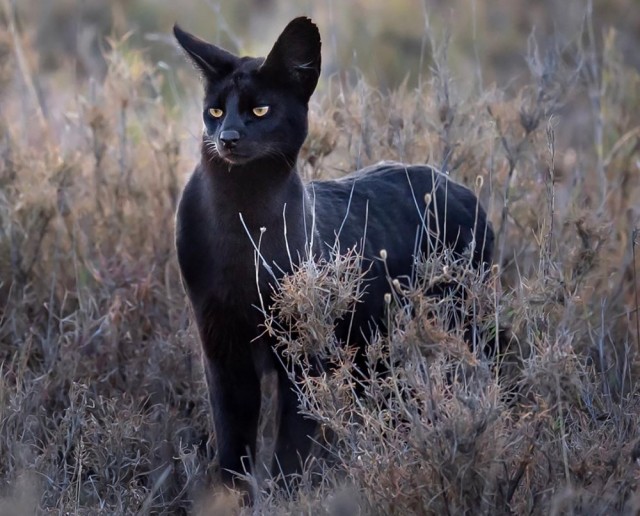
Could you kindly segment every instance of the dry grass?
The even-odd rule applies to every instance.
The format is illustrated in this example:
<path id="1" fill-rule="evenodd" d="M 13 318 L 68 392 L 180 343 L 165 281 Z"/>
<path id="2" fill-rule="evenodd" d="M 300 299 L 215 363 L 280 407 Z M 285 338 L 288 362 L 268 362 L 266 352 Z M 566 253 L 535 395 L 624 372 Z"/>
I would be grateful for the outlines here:
<path id="1" fill-rule="evenodd" d="M 640 76 L 617 54 L 614 33 L 608 34 L 598 57 L 588 30 L 560 54 L 539 55 L 531 40 L 529 84 L 517 92 L 492 87 L 463 97 L 447 70 L 446 46 L 435 42 L 433 75 L 419 86 L 382 94 L 364 82 L 332 81 L 312 103 L 310 135 L 300 159 L 306 177 L 332 177 L 382 159 L 435 163 L 479 191 L 498 236 L 496 255 L 501 265 L 487 282 L 444 255 L 421 263 L 413 284 L 390 286 L 388 336 L 378 335 L 368 350 L 369 368 L 363 378 L 353 376 L 352 354 L 331 341 L 331 324 L 358 301 L 358 278 L 351 267 L 357 256 L 339 256 L 327 264 L 306 263 L 285 284 L 269 325 L 299 364 L 316 351 L 332 357 L 334 371 L 320 378 L 307 374 L 299 383 L 302 409 L 332 437 L 323 460 L 312 461 L 296 494 L 282 493 L 268 480 L 257 495 L 256 510 L 263 513 L 364 514 L 550 513 L 555 514 L 636 514 L 640 509 L 640 410 L 638 304 L 640 161 Z M 173 216 L 180 187 L 197 154 L 197 109 L 191 101 L 169 106 L 164 92 L 186 91 L 199 98 L 198 88 L 179 71 L 156 68 L 125 41 L 113 41 L 107 52 L 108 71 L 104 82 L 74 83 L 69 68 L 41 76 L 27 38 L 0 28 L 0 82 L 3 86 L 0 136 L 0 514 L 39 512 L 86 514 L 194 512 L 200 514 L 248 513 L 235 495 L 208 488 L 215 462 L 200 354 L 179 278 L 173 245 Z M 496 326 L 509 325 L 514 337 L 509 350 L 488 359 L 467 349 L 461 324 L 450 324 L 451 300 L 437 301 L 421 294 L 425 286 L 444 279 L 456 282 L 480 332 L 478 348 L 495 334 Z M 378 374 L 382 363 L 391 374 Z"/>

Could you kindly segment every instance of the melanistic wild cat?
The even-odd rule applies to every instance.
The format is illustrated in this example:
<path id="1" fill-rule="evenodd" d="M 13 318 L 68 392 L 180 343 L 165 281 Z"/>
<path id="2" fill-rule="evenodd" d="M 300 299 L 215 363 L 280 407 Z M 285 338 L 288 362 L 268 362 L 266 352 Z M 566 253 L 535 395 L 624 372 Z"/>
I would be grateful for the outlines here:
<path id="1" fill-rule="evenodd" d="M 237 57 L 174 26 L 175 37 L 202 74 L 204 85 L 202 158 L 184 189 L 177 214 L 177 251 L 184 283 L 193 308 L 203 349 L 221 472 L 224 483 L 234 484 L 234 472 L 245 473 L 255 458 L 257 430 L 261 399 L 260 380 L 266 374 L 277 370 L 279 421 L 274 472 L 288 474 L 298 471 L 309 450 L 316 424 L 298 415 L 297 395 L 271 341 L 261 333 L 264 315 L 257 309 L 261 296 L 268 301 L 276 278 L 286 274 L 310 249 L 314 258 L 327 257 L 337 238 L 341 251 L 357 246 L 364 254 L 363 267 L 369 267 L 363 300 L 356 308 L 349 345 L 364 346 L 371 333 L 371 324 L 383 320 L 384 294 L 391 289 L 379 254 L 383 248 L 388 252 L 386 262 L 390 278 L 411 276 L 416 251 L 424 253 L 447 246 L 460 256 L 470 248 L 472 262 L 478 269 L 491 262 L 494 234 L 474 193 L 429 167 L 386 163 L 361 170 L 339 180 L 303 184 L 296 167 L 297 156 L 307 134 L 308 103 L 320 76 L 321 44 L 318 28 L 306 17 L 291 20 L 266 58 Z M 259 241 L 261 257 L 256 281 L 255 247 Z M 416 249 L 417 235 L 424 234 L 420 250 Z M 429 228 L 423 222 L 428 207 Z"/>

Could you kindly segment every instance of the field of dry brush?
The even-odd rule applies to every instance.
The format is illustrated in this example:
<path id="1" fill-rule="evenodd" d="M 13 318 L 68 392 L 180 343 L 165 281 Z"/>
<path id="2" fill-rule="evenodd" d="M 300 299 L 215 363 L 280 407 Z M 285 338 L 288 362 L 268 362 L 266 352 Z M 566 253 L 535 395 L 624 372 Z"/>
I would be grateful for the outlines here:
<path id="1" fill-rule="evenodd" d="M 301 408 L 334 436 L 324 459 L 309 465 L 296 493 L 283 493 L 270 481 L 257 489 L 254 509 L 241 508 L 237 497 L 210 487 L 217 468 L 199 346 L 177 268 L 173 237 L 174 215 L 181 188 L 198 155 L 200 89 L 194 72 L 175 61 L 158 62 L 124 35 L 103 41 L 104 74 L 84 76 L 71 59 L 45 72 L 30 29 L 6 0 L 0 12 L 0 514 L 252 514 L 593 514 L 638 514 L 640 510 L 640 285 L 640 72 L 625 57 L 614 26 L 594 25 L 591 18 L 559 48 L 530 38 L 517 83 L 490 83 L 473 71 L 463 81 L 450 68 L 449 40 L 445 31 L 424 29 L 425 66 L 420 75 L 386 90 L 354 69 L 326 76 L 311 103 L 310 132 L 298 164 L 306 178 L 335 177 L 383 159 L 434 164 L 479 193 L 496 231 L 495 265 L 490 281 L 483 283 L 462 265 L 442 255 L 419 263 L 414 284 L 395 286 L 389 301 L 389 334 L 371 343 L 371 364 L 385 362 L 392 374 L 379 377 L 373 367 L 362 396 L 356 397 L 349 355 L 328 338 L 320 351 L 309 335 L 330 334 L 333 319 L 358 293 L 352 257 L 339 257 L 321 267 L 309 262 L 287 281 L 266 323 L 299 362 L 309 351 L 331 353 L 338 365 L 332 376 L 300 382 Z M 423 297 L 423 287 L 444 277 L 458 284 L 477 323 L 486 326 L 489 340 L 497 327 L 510 328 L 511 344 L 495 357 L 485 358 L 466 347 L 461 328 L 450 328 L 446 315 L 450 305 Z"/>

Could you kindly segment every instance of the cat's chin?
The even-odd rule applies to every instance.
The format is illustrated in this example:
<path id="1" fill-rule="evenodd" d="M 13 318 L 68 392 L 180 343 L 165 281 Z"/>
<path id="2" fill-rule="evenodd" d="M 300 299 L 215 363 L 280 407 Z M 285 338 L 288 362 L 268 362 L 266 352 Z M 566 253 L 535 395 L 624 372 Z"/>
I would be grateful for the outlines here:
<path id="1" fill-rule="evenodd" d="M 218 152 L 218 158 L 222 161 L 227 165 L 239 166 L 244 165 L 252 161 L 253 157 L 231 152 L 226 152 Z"/>
<path id="2" fill-rule="evenodd" d="M 225 155 L 220 157 L 225 164 L 235 166 L 241 166 L 249 163 L 253 159 L 245 157 L 236 155 Z"/>

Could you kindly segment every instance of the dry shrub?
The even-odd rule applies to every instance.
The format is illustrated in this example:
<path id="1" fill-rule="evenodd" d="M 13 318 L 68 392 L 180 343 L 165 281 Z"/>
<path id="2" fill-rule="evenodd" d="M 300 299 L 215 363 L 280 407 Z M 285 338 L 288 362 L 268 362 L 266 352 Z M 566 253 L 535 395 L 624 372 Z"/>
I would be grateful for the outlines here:
<path id="1" fill-rule="evenodd" d="M 114 42 L 109 54 L 109 71 L 103 85 L 88 84 L 82 95 L 72 99 L 54 90 L 48 92 L 56 102 L 44 127 L 9 122 L 34 115 L 28 97 L 8 105 L 0 122 L 5 143 L 0 164 L 0 380 L 1 386 L 0 421 L 1 490 L 9 494 L 2 506 L 33 500 L 38 508 L 91 514 L 184 510 L 206 477 L 210 459 L 208 405 L 197 343 L 188 326 L 188 314 L 174 256 L 172 226 L 178 190 L 181 142 L 160 93 L 163 77 L 149 66 L 140 52 L 128 49 L 125 41 Z M 23 478 L 37 479 L 28 493 L 23 493 Z M 16 89 L 9 96 L 19 100 L 24 90 Z"/>
<path id="2" fill-rule="evenodd" d="M 512 456 L 505 436 L 513 429 L 500 396 L 500 389 L 490 363 L 481 353 L 473 353 L 465 339 L 465 320 L 453 320 L 447 315 L 460 312 L 460 301 L 466 307 L 482 302 L 484 309 L 467 323 L 475 328 L 477 347 L 491 346 L 492 333 L 485 330 L 495 323 L 495 311 L 490 308 L 495 296 L 495 279 L 470 268 L 468 259 L 457 260 L 446 253 L 432 255 L 418 265 L 419 273 L 414 284 L 403 286 L 389 277 L 387 330 L 375 333 L 365 351 L 367 370 L 356 372 L 355 352 L 330 339 L 317 339 L 317 325 L 329 326 L 349 312 L 330 313 L 331 320 L 321 319 L 328 314 L 307 311 L 306 299 L 315 299 L 314 306 L 355 306 L 362 295 L 357 259 L 347 262 L 352 274 L 344 274 L 345 261 L 339 256 L 321 265 L 304 263 L 294 274 L 282 282 L 268 327 L 286 349 L 287 357 L 295 364 L 313 364 L 315 356 L 329 357 L 332 366 L 319 377 L 307 368 L 297 380 L 302 411 L 321 425 L 321 435 L 331 436 L 324 446 L 334 467 L 332 474 L 364 495 L 365 507 L 382 513 L 453 512 L 504 505 L 506 493 L 499 492 L 501 485 L 509 483 L 500 464 Z M 424 295 L 446 282 L 450 290 L 444 297 Z M 309 268 L 313 271 L 313 286 L 309 285 Z"/>

